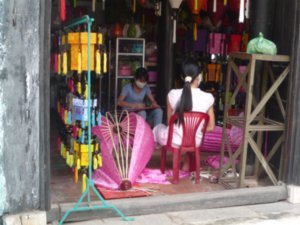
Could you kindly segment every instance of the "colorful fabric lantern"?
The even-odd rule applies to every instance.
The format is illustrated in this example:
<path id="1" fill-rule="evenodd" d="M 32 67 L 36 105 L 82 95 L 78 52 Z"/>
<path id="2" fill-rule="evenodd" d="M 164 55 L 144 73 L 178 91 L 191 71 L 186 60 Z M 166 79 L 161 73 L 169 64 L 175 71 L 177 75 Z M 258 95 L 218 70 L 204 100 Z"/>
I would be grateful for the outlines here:
<path id="1" fill-rule="evenodd" d="M 231 35 L 230 35 L 228 44 L 227 49 L 228 49 L 227 52 L 228 54 L 232 52 L 237 52 L 241 51 L 242 41 L 242 36 L 239 34 L 233 34 Z"/>
<path id="2" fill-rule="evenodd" d="M 70 70 L 77 71 L 81 74 L 81 71 L 87 71 L 88 69 L 88 33 L 86 32 L 71 32 L 69 33 L 68 34 L 68 42 L 71 46 L 70 53 Z M 95 57 L 92 56 L 94 56 L 96 51 L 95 48 L 96 43 L 97 39 L 97 34 L 95 33 L 91 33 L 90 42 L 91 43 L 90 48 L 90 70 L 94 72 L 95 66 Z"/>
<path id="3" fill-rule="evenodd" d="M 208 4 L 208 10 L 207 10 L 209 17 L 210 18 L 213 25 L 213 26 L 218 27 L 221 21 L 223 22 L 222 25 L 225 21 L 223 20 L 227 17 L 225 16 L 228 8 L 227 4 L 225 5 L 223 0 L 215 0 L 213 1 L 209 1 Z M 230 0 L 228 3 L 229 6 L 230 2 Z"/>
<path id="4" fill-rule="evenodd" d="M 226 35 L 222 33 L 211 33 L 209 34 L 209 38 L 208 53 L 211 54 L 217 54 L 224 55 L 225 53 L 226 46 L 225 45 L 226 39 Z"/>
<path id="5" fill-rule="evenodd" d="M 187 0 L 188 7 L 189 7 L 192 13 L 196 17 L 197 17 L 201 9 L 206 11 L 207 9 L 207 0 Z M 195 42 L 198 38 L 197 31 L 197 23 L 195 18 L 194 20 L 193 31 L 193 35 Z"/>
<path id="6" fill-rule="evenodd" d="M 207 4 L 208 0 L 187 0 L 187 2 L 188 6 L 192 13 L 193 14 L 197 14 L 195 15 L 199 14 L 200 10 L 205 10 L 206 12 L 207 8 Z"/>
<path id="7" fill-rule="evenodd" d="M 60 0 L 60 18 L 61 22 L 64 22 L 66 19 L 66 1 L 64 0 Z"/>

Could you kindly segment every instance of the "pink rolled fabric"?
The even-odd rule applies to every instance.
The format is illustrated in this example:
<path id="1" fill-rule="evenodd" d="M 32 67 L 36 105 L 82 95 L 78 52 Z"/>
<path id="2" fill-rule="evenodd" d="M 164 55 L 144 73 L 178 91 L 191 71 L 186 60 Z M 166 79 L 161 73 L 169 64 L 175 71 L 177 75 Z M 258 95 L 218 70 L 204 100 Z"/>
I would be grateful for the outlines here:
<path id="1" fill-rule="evenodd" d="M 206 132 L 201 149 L 201 151 L 206 152 L 220 152 L 221 150 L 222 140 L 222 136 L 223 128 L 219 126 L 215 126 L 215 127 L 214 131 L 210 132 Z M 243 133 L 241 129 L 233 126 L 231 129 L 226 129 L 227 136 L 229 140 L 231 148 L 233 152 L 237 150 L 241 143 L 243 138 Z M 228 151 L 228 147 L 225 143 L 225 150 Z"/>

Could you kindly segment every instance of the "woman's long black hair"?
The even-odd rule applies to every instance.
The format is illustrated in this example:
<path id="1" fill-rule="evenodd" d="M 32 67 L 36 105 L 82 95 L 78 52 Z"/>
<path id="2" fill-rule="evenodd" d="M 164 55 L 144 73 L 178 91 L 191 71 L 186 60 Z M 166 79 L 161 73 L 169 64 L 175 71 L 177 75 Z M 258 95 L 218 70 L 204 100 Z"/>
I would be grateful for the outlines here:
<path id="1" fill-rule="evenodd" d="M 182 64 L 182 77 L 184 81 L 184 85 L 183 87 L 182 94 L 176 108 L 176 113 L 178 114 L 179 124 L 184 124 L 184 112 L 187 112 L 192 111 L 193 106 L 192 99 L 191 85 L 201 72 L 201 68 L 197 63 L 196 61 L 190 59 L 186 59 Z M 191 81 L 187 81 L 184 79 L 188 76 L 191 77 Z"/>

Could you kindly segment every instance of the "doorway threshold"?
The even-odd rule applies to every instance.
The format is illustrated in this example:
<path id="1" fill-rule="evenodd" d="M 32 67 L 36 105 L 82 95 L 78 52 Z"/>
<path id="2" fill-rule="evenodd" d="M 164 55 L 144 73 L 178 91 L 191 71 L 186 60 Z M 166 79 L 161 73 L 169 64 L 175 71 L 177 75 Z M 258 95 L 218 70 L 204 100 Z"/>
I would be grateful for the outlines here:
<path id="1" fill-rule="evenodd" d="M 249 205 L 277 202 L 287 199 L 288 195 L 287 187 L 284 185 L 277 186 L 259 187 L 225 190 L 209 192 L 200 192 L 182 194 L 153 196 L 147 197 L 107 200 L 108 203 L 114 205 L 118 208 L 127 216 L 134 216 L 146 214 L 152 214 L 168 212 L 201 209 L 208 209 L 226 207 Z M 74 213 L 69 216 L 66 221 L 73 222 L 101 218 L 119 217 L 113 210 L 106 209 L 104 210 L 97 210 Z M 59 220 L 66 211 L 74 206 L 75 202 L 73 203 L 60 203 L 52 204 L 51 208 L 47 213 L 47 221 L 50 222 Z M 92 201 L 92 205 L 97 205 L 102 204 L 100 201 Z"/>

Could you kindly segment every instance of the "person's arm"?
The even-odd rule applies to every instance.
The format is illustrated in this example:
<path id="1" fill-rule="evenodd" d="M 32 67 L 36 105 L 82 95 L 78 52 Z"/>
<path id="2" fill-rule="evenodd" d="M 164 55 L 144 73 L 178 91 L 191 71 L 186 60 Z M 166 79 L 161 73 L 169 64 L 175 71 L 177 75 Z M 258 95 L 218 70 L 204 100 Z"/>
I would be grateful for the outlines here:
<path id="1" fill-rule="evenodd" d="M 143 104 L 133 103 L 129 103 L 125 101 L 125 97 L 127 96 L 120 95 L 118 98 L 117 105 L 121 107 L 125 107 L 133 109 L 140 109 L 145 107 L 145 105 Z"/>
<path id="2" fill-rule="evenodd" d="M 147 95 L 147 96 L 151 103 L 151 107 L 156 107 L 154 108 L 158 107 L 159 107 L 159 106 L 151 93 Z"/>
<path id="3" fill-rule="evenodd" d="M 167 97 L 167 126 L 169 123 L 169 121 L 172 115 L 173 111 L 173 110 L 170 103 L 168 96 Z"/>
<path id="4" fill-rule="evenodd" d="M 208 110 L 207 114 L 209 115 L 209 120 L 206 131 L 213 131 L 215 127 L 215 116 L 213 106 L 211 106 Z"/>

